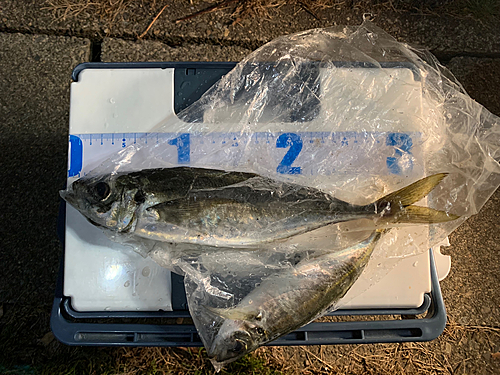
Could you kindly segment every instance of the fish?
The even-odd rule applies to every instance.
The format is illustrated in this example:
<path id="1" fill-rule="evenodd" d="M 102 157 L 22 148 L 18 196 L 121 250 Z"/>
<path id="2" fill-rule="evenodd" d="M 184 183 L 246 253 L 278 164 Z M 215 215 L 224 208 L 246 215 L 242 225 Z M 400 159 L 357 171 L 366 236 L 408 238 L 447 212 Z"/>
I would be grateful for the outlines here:
<path id="1" fill-rule="evenodd" d="M 279 181 L 252 173 L 188 167 L 148 169 L 135 172 L 83 177 L 73 182 L 67 190 L 61 192 L 61 196 L 83 214 L 93 224 L 116 232 L 125 233 L 155 241 L 229 248 L 249 248 L 289 238 L 331 224 L 365 218 L 372 219 L 379 223 L 439 223 L 457 219 L 459 216 L 425 207 L 412 205 L 428 194 L 445 177 L 446 173 L 435 174 L 424 178 L 404 188 L 389 194 L 367 205 L 357 205 L 342 201 L 318 189 L 297 184 Z"/>
<path id="2" fill-rule="evenodd" d="M 216 368 L 233 361 L 269 342 L 296 330 L 314 320 L 343 297 L 362 273 L 382 235 L 386 230 L 374 230 L 368 238 L 348 248 L 303 260 L 293 266 L 265 279 L 236 305 L 229 308 L 215 308 L 203 305 L 208 314 L 224 319 L 213 341 L 206 351 Z"/>
<path id="3" fill-rule="evenodd" d="M 187 167 L 177 167 L 175 168 L 166 168 L 150 169 L 134 172 L 92 176 L 85 176 L 71 183 L 67 189 L 60 191 L 61 197 L 79 211 L 94 225 L 118 232 L 128 233 L 132 231 L 141 212 L 158 204 L 177 200 L 186 197 L 189 191 L 221 188 L 245 181 L 257 175 L 251 173 L 235 172 L 228 173 L 220 170 L 195 168 Z"/>

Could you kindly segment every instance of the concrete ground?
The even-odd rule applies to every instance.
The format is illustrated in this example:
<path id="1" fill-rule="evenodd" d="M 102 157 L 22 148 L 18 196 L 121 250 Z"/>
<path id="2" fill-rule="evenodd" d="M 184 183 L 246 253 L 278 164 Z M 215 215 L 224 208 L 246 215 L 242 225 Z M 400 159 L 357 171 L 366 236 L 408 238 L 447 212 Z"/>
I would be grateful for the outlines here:
<path id="1" fill-rule="evenodd" d="M 320 21 L 303 10 L 287 5 L 270 13 L 272 17 L 243 19 L 233 26 L 226 13 L 216 12 L 176 24 L 172 21 L 203 8 L 203 4 L 181 1 L 167 8 L 143 41 L 137 39 L 161 8 L 159 3 L 153 7 L 146 1 L 130 1 L 130 8 L 110 27 L 105 19 L 85 10 L 77 16 L 62 17 L 62 11 L 45 8 L 49 2 L 37 1 L 0 0 L 0 205 L 0 367 L 14 364 L 29 365 L 81 349 L 68 349 L 54 341 L 50 334 L 49 317 L 61 250 L 56 234 L 56 226 L 59 202 L 58 191 L 64 184 L 66 173 L 70 73 L 78 63 L 86 61 L 237 61 L 259 45 L 279 35 L 309 28 L 337 24 L 359 24 L 366 9 L 342 7 L 321 11 Z M 452 256 L 452 272 L 441 284 L 450 322 L 444 335 L 433 342 L 415 345 L 380 345 L 313 348 L 280 348 L 260 351 L 269 365 L 285 372 L 334 373 L 420 373 L 425 370 L 434 373 L 500 374 L 500 230 L 500 192 L 496 192 L 478 215 L 466 222 L 450 236 L 451 246 L 443 251 Z M 460 19 L 446 15 L 412 14 L 376 8 L 375 23 L 400 40 L 429 49 L 457 76 L 472 97 L 492 112 L 500 116 L 500 28 L 497 21 L 480 22 L 472 18 Z M 296 364 L 287 370 L 284 362 Z"/>

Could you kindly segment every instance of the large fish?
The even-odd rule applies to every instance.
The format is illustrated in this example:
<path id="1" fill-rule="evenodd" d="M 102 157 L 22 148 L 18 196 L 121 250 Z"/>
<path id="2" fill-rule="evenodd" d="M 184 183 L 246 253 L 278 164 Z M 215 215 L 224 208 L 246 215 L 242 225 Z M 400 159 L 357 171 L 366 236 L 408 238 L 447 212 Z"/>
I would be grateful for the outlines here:
<path id="1" fill-rule="evenodd" d="M 337 199 L 315 188 L 282 182 L 250 173 L 246 173 L 185 167 L 164 169 L 152 169 L 129 173 L 81 178 L 60 194 L 93 223 L 114 231 L 129 233 L 152 240 L 224 247 L 249 247 L 286 238 L 313 230 L 329 224 L 364 218 L 370 218 L 393 223 L 403 222 L 412 223 L 438 223 L 456 219 L 458 216 L 424 207 L 411 205 L 427 195 L 447 174 L 442 173 L 429 176 L 367 205 L 355 205 Z"/>
<path id="2" fill-rule="evenodd" d="M 253 290 L 234 307 L 226 309 L 205 308 L 211 313 L 225 319 L 208 351 L 208 355 L 215 361 L 214 365 L 219 368 L 221 362 L 229 363 L 262 345 L 299 328 L 313 320 L 344 296 L 363 271 L 383 231 L 376 230 L 367 239 L 346 249 L 337 252 L 327 253 L 316 258 L 306 259 L 276 275 L 263 280 L 259 286 Z"/>

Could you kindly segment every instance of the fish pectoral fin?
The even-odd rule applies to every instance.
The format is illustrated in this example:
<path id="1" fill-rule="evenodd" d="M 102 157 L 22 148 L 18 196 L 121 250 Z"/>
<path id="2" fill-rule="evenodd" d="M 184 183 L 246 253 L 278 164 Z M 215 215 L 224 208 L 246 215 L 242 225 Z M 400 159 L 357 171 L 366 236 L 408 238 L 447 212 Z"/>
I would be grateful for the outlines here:
<path id="1" fill-rule="evenodd" d="M 213 314 L 222 318 L 233 320 L 252 320 L 260 314 L 256 311 L 245 311 L 244 309 L 230 308 L 216 308 L 205 305 L 201 306 Z"/>

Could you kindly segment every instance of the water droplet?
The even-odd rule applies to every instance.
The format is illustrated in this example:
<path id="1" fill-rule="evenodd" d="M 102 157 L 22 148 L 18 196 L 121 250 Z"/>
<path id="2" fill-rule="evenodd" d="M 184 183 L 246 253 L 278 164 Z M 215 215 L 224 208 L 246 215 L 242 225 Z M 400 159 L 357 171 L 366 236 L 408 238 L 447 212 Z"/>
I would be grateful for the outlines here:
<path id="1" fill-rule="evenodd" d="M 112 309 L 108 306 L 107 306 L 103 309 L 106 311 L 110 311 Z"/>
<path id="2" fill-rule="evenodd" d="M 104 128 L 108 128 L 109 126 L 109 124 L 108 123 L 104 123 Z"/>
<path id="3" fill-rule="evenodd" d="M 413 267 L 417 267 L 418 263 L 418 261 L 416 261 L 413 263 Z"/>
<path id="4" fill-rule="evenodd" d="M 149 277 L 151 272 L 151 271 L 149 266 L 145 266 L 147 267 L 144 267 L 142 271 L 142 275 L 145 277 Z"/>
<path id="5" fill-rule="evenodd" d="M 113 118 L 118 118 L 118 114 L 116 113 L 114 113 L 113 116 Z"/>
<path id="6" fill-rule="evenodd" d="M 130 281 L 128 280 L 124 283 L 124 287 L 129 287 L 130 285 Z"/>
<path id="7" fill-rule="evenodd" d="M 138 307 L 135 309 L 138 311 L 141 309 Z"/>
<path id="8" fill-rule="evenodd" d="M 110 98 L 109 101 L 112 105 L 113 104 L 115 103 L 115 99 L 114 98 Z"/>

